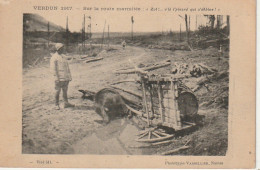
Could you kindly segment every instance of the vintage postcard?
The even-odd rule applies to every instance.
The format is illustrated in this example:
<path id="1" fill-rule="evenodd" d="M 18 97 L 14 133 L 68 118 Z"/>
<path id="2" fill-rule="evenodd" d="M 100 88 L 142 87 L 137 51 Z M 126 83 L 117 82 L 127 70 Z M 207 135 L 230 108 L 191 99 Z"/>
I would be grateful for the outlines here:
<path id="1" fill-rule="evenodd" d="M 0 49 L 1 53 L 0 72 L 1 76 L 0 121 L 0 167 L 45 167 L 102 168 L 191 168 L 195 169 L 206 168 L 255 168 L 255 106 L 256 68 L 255 64 L 256 32 L 256 2 L 252 0 L 245 1 L 203 0 L 188 1 L 170 0 L 161 1 L 127 0 L 96 1 L 90 0 L 67 1 L 55 0 L 0 0 Z"/>

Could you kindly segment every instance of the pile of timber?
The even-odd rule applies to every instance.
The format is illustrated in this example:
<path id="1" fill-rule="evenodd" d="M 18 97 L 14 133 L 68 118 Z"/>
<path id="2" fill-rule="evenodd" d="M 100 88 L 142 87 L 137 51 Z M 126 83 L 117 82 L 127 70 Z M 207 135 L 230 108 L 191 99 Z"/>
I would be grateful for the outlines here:
<path id="1" fill-rule="evenodd" d="M 192 77 L 200 77 L 204 75 L 211 75 L 218 71 L 217 70 L 206 65 L 202 63 L 195 64 L 179 63 L 174 63 L 171 72 L 173 74 L 179 74 L 188 75 Z"/>

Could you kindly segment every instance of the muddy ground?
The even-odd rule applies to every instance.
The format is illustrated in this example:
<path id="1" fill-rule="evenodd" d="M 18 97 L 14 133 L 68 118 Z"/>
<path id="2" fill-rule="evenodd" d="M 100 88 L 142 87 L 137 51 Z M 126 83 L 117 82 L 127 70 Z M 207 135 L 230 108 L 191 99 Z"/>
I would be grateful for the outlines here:
<path id="1" fill-rule="evenodd" d="M 203 63 L 220 71 L 224 71 L 228 72 L 229 67 L 228 60 L 228 53 L 219 54 L 217 49 L 212 47 L 202 50 L 186 51 L 188 50 L 174 50 L 176 51 L 129 46 L 124 49 L 119 45 L 111 45 L 112 50 L 107 51 L 105 50 L 97 55 L 105 59 L 94 62 L 86 63 L 79 60 L 79 55 L 69 54 L 70 59 L 69 62 L 73 80 L 70 82 L 68 94 L 70 103 L 76 104 L 76 108 L 61 108 L 61 110 L 54 110 L 54 83 L 50 77 L 49 66 L 48 60 L 31 68 L 25 68 L 23 71 L 23 115 L 22 119 L 23 133 L 22 152 L 32 154 L 126 154 L 130 155 L 141 154 L 158 154 L 182 146 L 188 142 L 190 148 L 176 153 L 178 155 L 225 155 L 228 148 L 228 109 L 227 105 L 221 105 L 216 102 L 204 104 L 206 102 L 212 100 L 221 88 L 221 86 L 228 84 L 228 78 L 222 81 L 210 82 L 208 89 L 204 87 L 195 92 L 200 104 L 199 111 L 199 115 L 205 115 L 205 120 L 203 125 L 192 130 L 181 134 L 176 137 L 174 142 L 170 144 L 147 148 L 137 148 L 131 147 L 141 145 L 134 141 L 138 132 L 139 128 L 136 124 L 136 118 L 129 119 L 127 118 L 118 119 L 105 126 L 100 124 L 94 120 L 102 120 L 95 112 L 93 102 L 81 99 L 81 95 L 78 89 L 87 89 L 93 91 L 97 91 L 116 81 L 126 79 L 132 76 L 122 75 L 115 75 L 113 71 L 120 69 L 132 67 L 141 63 L 146 64 L 153 63 L 169 59 L 173 62 L 196 63 Z M 193 88 L 200 78 L 190 78 L 184 81 L 188 87 Z M 160 74 L 170 73 L 172 67 L 166 67 L 153 71 Z M 61 105 L 63 102 L 60 95 Z"/>

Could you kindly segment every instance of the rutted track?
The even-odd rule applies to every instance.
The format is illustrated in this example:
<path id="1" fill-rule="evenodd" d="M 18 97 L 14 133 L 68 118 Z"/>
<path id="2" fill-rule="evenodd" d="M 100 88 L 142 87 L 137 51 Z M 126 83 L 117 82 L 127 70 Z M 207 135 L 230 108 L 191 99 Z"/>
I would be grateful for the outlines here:
<path id="1" fill-rule="evenodd" d="M 81 101 L 80 96 L 79 89 L 87 89 L 93 91 L 97 91 L 118 80 L 122 80 L 131 77 L 126 75 L 116 75 L 112 72 L 119 69 L 132 67 L 140 63 L 147 64 L 169 59 L 173 61 L 198 62 L 207 62 L 213 65 L 217 62 L 217 58 L 199 57 L 193 58 L 188 56 L 193 53 L 189 51 L 171 51 L 156 49 L 151 49 L 128 46 L 124 51 L 121 46 L 113 45 L 114 50 L 100 53 L 104 59 L 95 62 L 87 63 L 74 59 L 70 61 L 70 66 L 73 80 L 69 85 L 69 90 L 68 94 L 70 102 L 77 105 L 75 108 L 62 109 L 57 111 L 53 109 L 54 103 L 54 84 L 49 73 L 49 65 L 44 65 L 24 71 L 23 78 L 23 153 L 38 153 L 61 154 L 74 154 L 72 153 L 87 154 L 153 154 L 170 149 L 174 145 L 170 145 L 163 148 L 150 149 L 146 150 L 132 150 L 126 147 L 129 145 L 134 145 L 132 142 L 137 132 L 137 128 L 132 121 L 124 120 L 117 120 L 106 127 L 104 127 L 93 120 L 102 119 L 94 112 L 92 101 Z M 206 118 L 210 123 L 209 127 L 205 128 L 190 135 L 183 137 L 176 145 L 184 143 L 191 138 L 195 141 L 212 138 L 214 141 L 203 143 L 202 149 L 200 143 L 194 143 L 193 150 L 187 152 L 188 155 L 197 154 L 201 154 L 200 148 L 207 153 L 203 154 L 209 154 L 211 153 L 203 148 L 218 145 L 223 148 L 221 152 L 216 148 L 220 155 L 224 155 L 227 142 L 227 110 L 221 110 L 217 108 L 212 110 L 200 110 L 201 113 L 210 115 Z M 169 73 L 171 67 L 156 70 L 157 73 Z M 215 137 L 220 135 L 224 137 L 215 141 Z M 214 133 L 217 128 L 219 133 L 213 134 Z"/>

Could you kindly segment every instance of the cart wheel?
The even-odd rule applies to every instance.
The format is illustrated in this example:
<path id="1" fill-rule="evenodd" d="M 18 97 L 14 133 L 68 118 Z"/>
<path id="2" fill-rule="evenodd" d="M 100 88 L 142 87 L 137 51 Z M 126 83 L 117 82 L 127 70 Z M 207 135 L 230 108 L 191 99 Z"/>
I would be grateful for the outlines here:
<path id="1" fill-rule="evenodd" d="M 164 130 L 156 128 L 147 128 L 146 130 L 142 131 L 140 131 L 140 132 L 138 136 L 139 136 L 136 140 L 136 141 L 141 142 L 147 142 L 149 143 L 158 142 L 172 138 L 174 135 L 167 134 Z"/>

